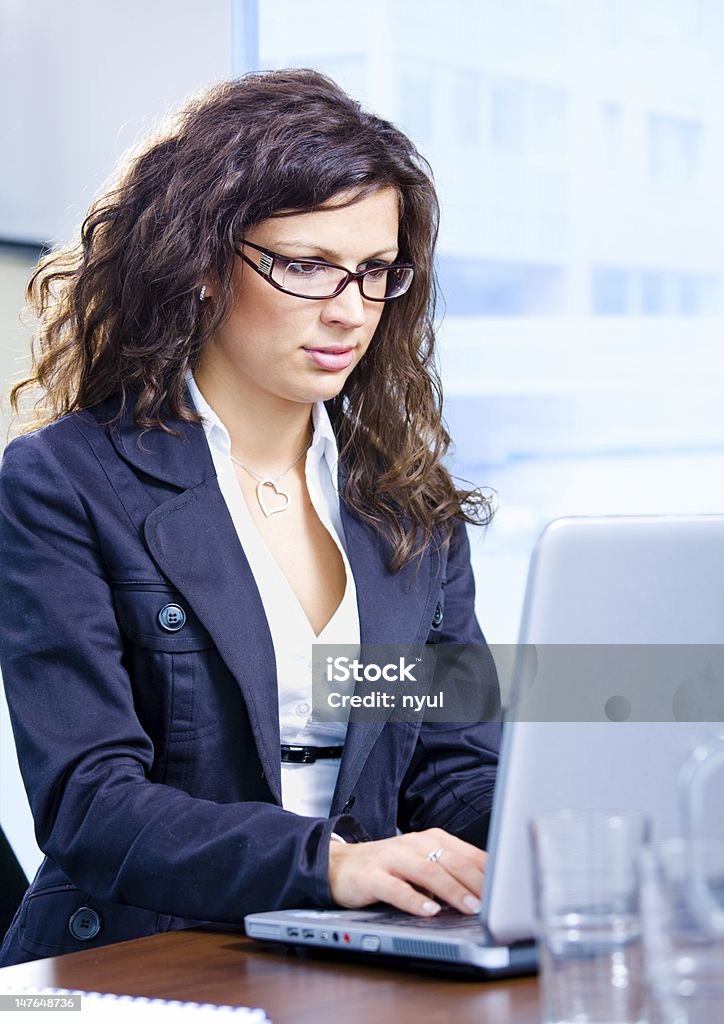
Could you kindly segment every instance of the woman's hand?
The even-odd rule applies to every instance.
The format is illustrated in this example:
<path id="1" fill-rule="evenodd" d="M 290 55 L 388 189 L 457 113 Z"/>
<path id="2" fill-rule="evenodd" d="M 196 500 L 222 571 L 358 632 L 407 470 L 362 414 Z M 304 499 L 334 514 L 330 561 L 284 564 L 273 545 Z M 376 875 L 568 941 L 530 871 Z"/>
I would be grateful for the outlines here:
<path id="1" fill-rule="evenodd" d="M 382 840 L 353 844 L 330 843 L 329 860 L 329 886 L 334 903 L 347 908 L 357 908 L 381 901 L 418 916 L 432 916 L 441 909 L 440 900 L 468 915 L 480 910 L 480 895 L 487 856 L 484 852 L 437 827 L 420 832 L 406 834 Z"/>

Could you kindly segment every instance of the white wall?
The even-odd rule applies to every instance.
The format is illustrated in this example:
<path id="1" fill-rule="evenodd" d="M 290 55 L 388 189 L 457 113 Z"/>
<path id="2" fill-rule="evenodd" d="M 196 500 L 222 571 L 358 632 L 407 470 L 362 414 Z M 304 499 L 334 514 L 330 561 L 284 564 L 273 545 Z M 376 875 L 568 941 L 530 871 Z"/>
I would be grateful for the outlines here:
<path id="1" fill-rule="evenodd" d="M 92 197 L 107 178 L 118 157 L 163 113 L 175 107 L 191 92 L 232 74 L 231 0 L 70 0 L 0 0 L 0 138 L 4 157 L 0 163 L 0 238 L 33 241 L 65 239 L 79 223 Z"/>

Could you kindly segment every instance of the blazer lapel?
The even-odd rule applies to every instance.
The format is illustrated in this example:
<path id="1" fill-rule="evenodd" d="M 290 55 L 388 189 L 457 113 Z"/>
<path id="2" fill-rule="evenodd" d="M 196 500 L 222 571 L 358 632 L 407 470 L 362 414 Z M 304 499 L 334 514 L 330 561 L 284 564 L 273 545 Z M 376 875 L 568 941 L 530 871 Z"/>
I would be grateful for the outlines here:
<path id="1" fill-rule="evenodd" d="M 390 548 L 375 529 L 358 518 L 342 500 L 341 516 L 347 544 L 348 556 L 355 582 L 359 612 L 361 645 L 424 642 L 428 633 L 430 616 L 425 616 L 430 603 L 433 578 L 433 558 L 427 551 L 420 564 L 410 563 L 394 574 L 386 568 Z M 334 815 L 340 813 L 361 775 L 365 762 L 391 713 L 391 709 L 386 712 L 380 711 L 379 720 L 368 722 L 355 721 L 353 712 L 350 719 L 342 761 L 330 813 Z"/>
<path id="2" fill-rule="evenodd" d="M 281 803 L 280 730 L 275 655 L 271 636 L 257 586 L 216 481 L 208 480 L 155 510 L 146 521 L 145 536 L 150 549 L 162 570 L 187 599 L 211 636 L 221 656 L 242 690 L 266 779 L 276 800 Z"/>
<path id="3" fill-rule="evenodd" d="M 224 662 L 237 681 L 243 693 L 264 773 L 273 796 L 281 805 L 281 784 L 279 716 L 275 654 L 260 594 L 219 487 L 202 425 L 175 422 L 182 435 L 181 439 L 157 430 L 141 435 L 128 415 L 113 433 L 114 443 L 124 458 L 146 474 L 184 489 L 158 506 L 146 517 L 144 531 L 148 548 L 162 571 L 186 598 L 212 638 Z"/>

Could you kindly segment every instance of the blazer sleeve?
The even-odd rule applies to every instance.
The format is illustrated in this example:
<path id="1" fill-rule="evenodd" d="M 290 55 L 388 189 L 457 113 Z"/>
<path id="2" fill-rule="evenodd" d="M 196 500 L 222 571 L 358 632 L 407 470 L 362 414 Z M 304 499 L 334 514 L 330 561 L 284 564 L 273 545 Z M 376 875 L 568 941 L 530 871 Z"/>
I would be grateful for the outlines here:
<path id="1" fill-rule="evenodd" d="M 353 836 L 359 825 L 347 816 L 328 819 L 302 817 L 266 802 L 216 803 L 147 779 L 155 751 L 136 714 L 96 524 L 79 487 L 72 484 L 43 431 L 11 442 L 6 450 L 0 474 L 0 658 L 20 765 L 34 817 L 38 844 L 74 885 L 98 899 L 127 904 L 181 917 L 235 923 L 252 910 L 328 903 L 328 842 L 333 830 Z"/>
<path id="2" fill-rule="evenodd" d="M 471 714 L 468 721 L 457 723 L 422 722 L 415 751 L 401 790 L 399 806 L 399 827 L 404 831 L 415 831 L 431 827 L 439 827 L 483 848 L 486 842 L 496 776 L 501 734 L 499 689 L 495 665 L 475 615 L 475 585 L 470 558 L 470 545 L 463 521 L 457 524 L 451 541 L 441 595 L 442 620 L 434 638 L 437 644 L 471 645 L 468 649 L 474 669 L 474 681 L 480 695 L 477 715 Z"/>

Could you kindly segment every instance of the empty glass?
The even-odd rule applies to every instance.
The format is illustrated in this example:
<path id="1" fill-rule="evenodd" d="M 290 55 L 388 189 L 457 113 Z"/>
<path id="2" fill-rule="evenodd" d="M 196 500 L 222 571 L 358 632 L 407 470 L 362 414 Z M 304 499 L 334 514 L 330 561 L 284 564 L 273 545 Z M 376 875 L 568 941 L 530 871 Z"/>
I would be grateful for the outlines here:
<path id="1" fill-rule="evenodd" d="M 642 909 L 647 980 L 650 994 L 650 1019 L 653 1024 L 720 1024 L 724 1019 L 724 843 L 720 840 L 692 839 L 672 839 L 642 853 L 641 865 Z"/>
<path id="2" fill-rule="evenodd" d="M 565 811 L 545 815 L 530 824 L 534 863 L 534 885 L 538 930 L 542 1008 L 544 1024 L 638 1024 L 644 1020 L 645 992 L 642 959 L 637 861 L 649 833 L 649 822 L 644 815 L 591 811 L 581 812 Z"/>
<path id="3" fill-rule="evenodd" d="M 696 748 L 682 769 L 679 781 L 680 807 L 684 838 L 668 840 L 642 854 L 641 861 L 642 908 L 646 972 L 650 996 L 650 1018 L 653 1024 L 720 1024 L 724 1019 L 724 838 L 708 835 L 711 829 L 719 825 L 717 803 L 707 799 L 707 792 L 716 776 L 724 769 L 724 739 L 718 735 Z"/>

